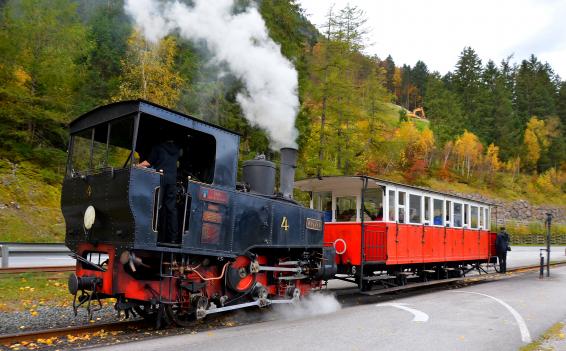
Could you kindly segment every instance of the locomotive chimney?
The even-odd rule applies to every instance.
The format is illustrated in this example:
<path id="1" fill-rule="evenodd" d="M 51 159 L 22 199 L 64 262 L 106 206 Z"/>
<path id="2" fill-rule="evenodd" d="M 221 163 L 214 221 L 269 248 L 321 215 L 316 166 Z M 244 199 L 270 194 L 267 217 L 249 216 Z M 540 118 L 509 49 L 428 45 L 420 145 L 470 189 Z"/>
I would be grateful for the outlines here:
<path id="1" fill-rule="evenodd" d="M 293 148 L 282 148 L 280 151 L 281 155 L 280 172 L 280 191 L 285 198 L 292 198 L 293 192 L 295 172 L 297 157 L 297 150 Z"/>

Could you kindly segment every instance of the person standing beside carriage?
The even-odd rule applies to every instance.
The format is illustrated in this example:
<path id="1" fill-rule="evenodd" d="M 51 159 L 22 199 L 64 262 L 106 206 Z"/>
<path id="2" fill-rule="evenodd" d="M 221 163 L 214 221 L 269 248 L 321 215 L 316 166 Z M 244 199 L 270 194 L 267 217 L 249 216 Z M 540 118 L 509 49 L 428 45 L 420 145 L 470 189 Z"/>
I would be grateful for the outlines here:
<path id="1" fill-rule="evenodd" d="M 496 252 L 498 257 L 500 269 L 500 273 L 506 273 L 506 267 L 507 251 L 512 251 L 509 245 L 510 239 L 509 235 L 506 231 L 505 227 L 501 227 L 499 232 L 497 235 L 495 244 L 496 246 Z"/>

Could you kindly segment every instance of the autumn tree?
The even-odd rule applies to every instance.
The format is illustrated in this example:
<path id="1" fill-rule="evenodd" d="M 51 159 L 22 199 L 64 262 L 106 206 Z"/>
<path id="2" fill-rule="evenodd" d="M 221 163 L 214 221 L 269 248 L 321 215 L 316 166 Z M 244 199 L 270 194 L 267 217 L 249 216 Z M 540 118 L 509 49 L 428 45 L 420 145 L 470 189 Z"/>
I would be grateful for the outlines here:
<path id="1" fill-rule="evenodd" d="M 534 116 L 528 121 L 524 136 L 525 154 L 525 162 L 527 167 L 532 170 L 536 170 L 538 162 L 541 156 L 541 153 L 545 151 L 548 146 L 548 134 L 545 126 L 545 122 Z"/>
<path id="2" fill-rule="evenodd" d="M 159 42 L 154 44 L 147 41 L 138 30 L 135 30 L 128 39 L 128 47 L 125 58 L 122 61 L 122 72 L 121 81 L 118 94 L 114 96 L 113 100 L 119 100 L 141 98 L 172 108 L 174 108 L 179 100 L 180 94 L 180 90 L 185 81 L 174 69 L 175 60 L 177 52 L 176 40 L 171 36 L 166 37 Z"/>
<path id="3" fill-rule="evenodd" d="M 466 130 L 462 135 L 457 138 L 454 144 L 454 152 L 458 160 L 457 164 L 457 168 L 463 176 L 469 179 L 475 166 L 480 163 L 483 151 L 483 146 L 476 135 Z"/>

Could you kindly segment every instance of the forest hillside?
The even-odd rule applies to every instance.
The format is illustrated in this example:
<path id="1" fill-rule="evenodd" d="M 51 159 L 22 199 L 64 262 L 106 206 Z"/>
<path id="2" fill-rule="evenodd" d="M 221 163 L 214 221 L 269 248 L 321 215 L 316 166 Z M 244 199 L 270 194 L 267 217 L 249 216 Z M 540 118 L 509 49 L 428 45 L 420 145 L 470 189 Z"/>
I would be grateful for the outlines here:
<path id="1" fill-rule="evenodd" d="M 244 0 L 236 2 L 235 12 L 249 6 L 258 6 L 271 36 L 298 71 L 300 108 L 296 122 L 300 155 L 297 177 L 366 174 L 441 190 L 482 197 L 506 204 L 525 200 L 534 211 L 553 210 L 559 223 L 565 223 L 566 193 L 566 82 L 554 72 L 551 66 L 532 55 L 511 64 L 511 58 L 483 63 L 476 51 L 462 42 L 463 51 L 454 55 L 455 69 L 444 75 L 429 70 L 425 62 L 419 61 L 413 66 L 399 65 L 386 52 L 381 57 L 364 54 L 368 39 L 368 24 L 363 12 L 355 7 L 329 9 L 325 23 L 318 28 L 309 22 L 297 1 Z M 236 97 L 243 88 L 241 81 L 224 71 L 221 63 L 213 62 L 206 50 L 172 33 L 155 44 L 147 42 L 126 14 L 122 1 L 82 0 L 0 0 L 0 241 L 63 241 L 64 226 L 59 207 L 60 185 L 63 177 L 68 137 L 66 127 L 71 120 L 97 106 L 118 100 L 142 98 L 223 126 L 241 133 L 240 162 L 262 153 L 277 162 L 278 154 L 270 149 L 267 133 L 246 120 Z M 533 214 L 514 224 L 517 231 L 526 232 L 540 229 L 539 216 Z M 427 119 L 415 118 L 411 112 L 423 107 Z"/>

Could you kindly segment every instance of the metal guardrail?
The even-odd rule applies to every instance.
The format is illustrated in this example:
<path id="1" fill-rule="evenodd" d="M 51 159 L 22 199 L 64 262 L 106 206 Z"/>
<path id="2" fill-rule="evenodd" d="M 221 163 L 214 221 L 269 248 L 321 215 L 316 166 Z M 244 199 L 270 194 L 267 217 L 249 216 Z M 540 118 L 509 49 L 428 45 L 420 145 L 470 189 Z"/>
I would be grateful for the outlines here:
<path id="1" fill-rule="evenodd" d="M 10 256 L 15 256 L 29 254 L 41 255 L 42 254 L 69 254 L 70 250 L 62 243 L 14 243 L 0 242 L 1 268 L 5 268 L 9 267 L 9 260 Z"/>

